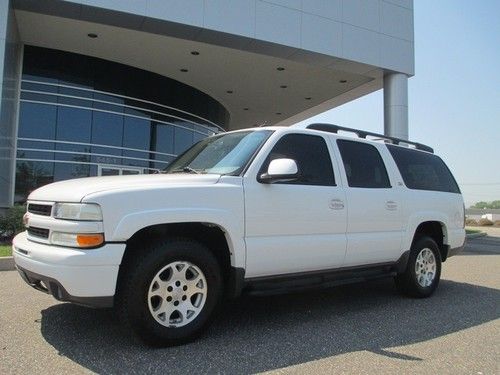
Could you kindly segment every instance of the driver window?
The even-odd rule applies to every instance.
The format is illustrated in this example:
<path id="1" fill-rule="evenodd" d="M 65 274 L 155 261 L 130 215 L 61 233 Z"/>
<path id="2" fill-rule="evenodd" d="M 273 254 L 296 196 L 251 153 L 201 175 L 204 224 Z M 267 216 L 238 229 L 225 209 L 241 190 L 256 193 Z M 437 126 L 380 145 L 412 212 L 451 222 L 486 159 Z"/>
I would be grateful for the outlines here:
<path id="1" fill-rule="evenodd" d="M 299 134 L 286 134 L 277 142 L 262 166 L 259 175 L 266 172 L 271 161 L 280 158 L 287 158 L 295 160 L 297 164 L 300 176 L 298 180 L 287 182 L 277 182 L 281 184 L 316 185 L 323 186 L 336 186 L 335 182 L 330 155 L 325 140 L 319 136 Z"/>

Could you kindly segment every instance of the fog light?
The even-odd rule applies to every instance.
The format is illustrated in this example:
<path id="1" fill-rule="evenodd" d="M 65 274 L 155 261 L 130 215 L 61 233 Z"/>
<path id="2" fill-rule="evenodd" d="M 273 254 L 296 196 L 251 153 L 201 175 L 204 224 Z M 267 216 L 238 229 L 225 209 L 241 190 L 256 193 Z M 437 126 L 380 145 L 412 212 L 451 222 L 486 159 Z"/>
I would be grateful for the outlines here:
<path id="1" fill-rule="evenodd" d="M 69 247 L 86 248 L 97 247 L 104 243 L 104 235 L 99 233 L 97 234 L 80 234 L 57 232 L 53 232 L 51 236 L 51 243 L 55 245 L 65 246 Z"/>

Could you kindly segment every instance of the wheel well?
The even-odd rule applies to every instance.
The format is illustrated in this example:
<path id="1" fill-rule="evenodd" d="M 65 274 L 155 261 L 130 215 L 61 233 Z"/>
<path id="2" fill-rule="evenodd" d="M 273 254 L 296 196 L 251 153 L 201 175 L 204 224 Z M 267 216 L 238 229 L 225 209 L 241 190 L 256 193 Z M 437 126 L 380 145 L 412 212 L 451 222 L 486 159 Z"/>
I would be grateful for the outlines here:
<path id="1" fill-rule="evenodd" d="M 420 224 L 417 228 L 414 235 L 413 242 L 414 242 L 423 236 L 429 236 L 435 241 L 439 248 L 441 256 L 442 261 L 445 262 L 447 255 L 447 247 L 444 243 L 444 239 L 445 235 L 444 230 L 444 226 L 441 222 L 435 221 L 428 221 Z"/>
<path id="2" fill-rule="evenodd" d="M 224 281 L 227 281 L 230 275 L 231 265 L 229 247 L 223 230 L 218 226 L 214 224 L 194 222 L 195 223 L 183 223 L 163 224 L 151 226 L 142 229 L 135 233 L 127 242 L 126 248 L 120 268 L 120 275 L 125 272 L 128 265 L 132 263 L 135 256 L 143 249 L 145 244 L 160 241 L 168 237 L 181 237 L 193 239 L 205 245 L 215 257 L 219 263 L 222 271 Z"/>

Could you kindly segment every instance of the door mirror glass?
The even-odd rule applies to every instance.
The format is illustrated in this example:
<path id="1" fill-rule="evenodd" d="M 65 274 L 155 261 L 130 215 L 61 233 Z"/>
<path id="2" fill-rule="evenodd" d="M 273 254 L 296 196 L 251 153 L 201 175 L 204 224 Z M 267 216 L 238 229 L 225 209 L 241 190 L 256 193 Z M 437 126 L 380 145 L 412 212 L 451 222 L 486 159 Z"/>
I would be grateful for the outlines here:
<path id="1" fill-rule="evenodd" d="M 295 160 L 284 158 L 279 159 L 275 159 L 270 162 L 267 172 L 260 175 L 259 178 L 259 182 L 265 183 L 286 182 L 292 181 L 296 180 L 299 176 L 297 164 Z"/>

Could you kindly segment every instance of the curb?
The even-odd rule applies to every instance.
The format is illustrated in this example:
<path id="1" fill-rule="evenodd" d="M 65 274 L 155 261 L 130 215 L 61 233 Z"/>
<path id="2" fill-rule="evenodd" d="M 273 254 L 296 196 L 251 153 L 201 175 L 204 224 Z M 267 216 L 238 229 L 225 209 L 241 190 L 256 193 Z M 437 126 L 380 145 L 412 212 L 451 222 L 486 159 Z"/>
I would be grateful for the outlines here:
<path id="1" fill-rule="evenodd" d="M 9 257 L 0 257 L 0 271 L 10 271 L 15 270 L 15 266 L 14 259 L 12 256 L 7 256 Z"/>
<path id="2" fill-rule="evenodd" d="M 468 234 L 466 235 L 467 239 L 472 239 L 485 236 L 488 234 L 485 232 L 478 232 L 480 233 L 476 233 Z"/>

